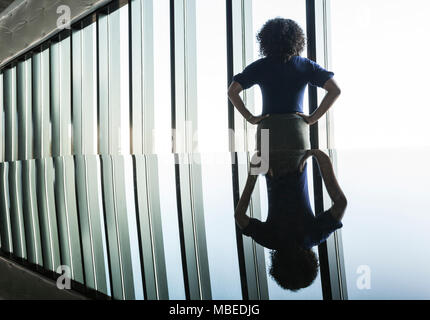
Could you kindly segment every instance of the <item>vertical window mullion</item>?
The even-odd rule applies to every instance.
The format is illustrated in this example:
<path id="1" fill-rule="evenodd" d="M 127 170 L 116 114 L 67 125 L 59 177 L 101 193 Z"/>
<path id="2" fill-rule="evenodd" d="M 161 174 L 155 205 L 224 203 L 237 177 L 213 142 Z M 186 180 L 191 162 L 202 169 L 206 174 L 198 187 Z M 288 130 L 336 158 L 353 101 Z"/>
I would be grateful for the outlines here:
<path id="1" fill-rule="evenodd" d="M 247 275 L 249 294 L 250 299 L 259 299 L 264 300 L 269 299 L 269 297 L 266 268 L 265 253 L 264 248 L 248 237 L 243 237 L 245 248 L 245 259 L 248 270 Z M 241 41 L 242 45 L 241 50 L 240 71 L 255 60 L 253 43 L 255 38 L 254 19 L 253 1 L 242 1 L 241 10 Z M 255 144 L 255 126 L 250 125 L 243 117 L 240 113 L 236 113 L 237 119 L 244 128 L 244 133 L 243 140 L 245 154 L 238 157 L 246 156 L 245 162 L 238 162 L 247 164 L 239 166 L 239 180 L 240 190 L 243 190 L 249 173 L 249 164 Z M 256 184 L 250 202 L 248 215 L 254 218 L 262 220 L 260 189 L 259 184 Z M 253 87 L 243 92 L 243 100 L 250 112 L 257 115 L 255 93 L 256 87 Z M 264 177 L 261 174 L 260 179 Z M 239 152 L 243 151 L 238 149 Z"/>
<path id="2" fill-rule="evenodd" d="M 4 125 L 5 125 L 4 118 L 4 74 L 0 72 L 0 163 L 4 162 L 5 161 L 5 157 L 4 153 L 5 143 L 4 138 L 5 134 Z"/>
<path id="3" fill-rule="evenodd" d="M 342 235 L 342 230 L 337 230 L 332 236 L 328 238 L 326 242 L 332 299 L 340 300 L 348 298 L 346 283 L 345 268 L 343 256 Z M 328 70 L 331 70 L 331 46 L 330 15 L 330 0 L 315 0 L 315 34 L 316 62 L 323 66 Z M 331 149 L 333 146 L 333 139 L 334 135 L 333 126 L 333 113 L 329 110 L 326 115 L 325 120 L 319 128 L 318 133 L 318 140 L 320 148 Z M 323 202 L 325 210 L 329 209 L 332 204 L 332 202 L 325 188 L 323 190 Z M 336 171 L 336 154 L 335 150 L 328 151 Z M 321 89 L 318 89 L 317 95 L 318 103 L 322 100 L 324 94 Z"/>
<path id="4" fill-rule="evenodd" d="M 18 135 L 19 131 L 18 126 L 18 101 L 21 101 L 21 95 L 18 99 L 19 92 L 17 87 L 18 83 L 18 69 L 22 70 L 22 61 L 6 70 L 5 86 L 6 92 L 5 98 L 6 122 L 6 158 L 9 162 L 9 175 L 8 179 L 9 187 L 10 213 L 10 218 L 12 234 L 13 248 L 13 253 L 20 258 L 26 258 L 25 232 L 24 227 L 22 207 L 22 189 L 21 176 L 22 170 L 21 163 L 18 156 Z"/>
<path id="5" fill-rule="evenodd" d="M 41 233 L 43 261 L 44 266 L 46 270 L 56 271 L 61 264 L 59 239 L 56 214 L 54 190 L 54 175 L 55 177 L 54 165 L 51 150 L 51 142 L 52 136 L 51 125 L 50 66 L 50 48 L 45 48 L 33 58 L 33 95 L 34 107 L 33 111 L 35 130 L 35 150 L 36 160 L 37 200 Z"/>
<path id="6" fill-rule="evenodd" d="M 343 256 L 338 251 L 341 247 L 340 231 L 336 231 L 332 237 L 318 247 L 320 266 L 321 279 L 324 299 L 341 299 L 346 296 L 346 287 L 342 285 L 341 277 L 343 268 L 338 263 L 338 259 Z M 325 0 L 307 0 L 306 4 L 307 12 L 307 23 L 308 55 L 309 59 L 313 60 L 325 67 L 329 67 L 327 64 L 329 57 L 327 57 L 327 24 L 327 9 Z M 323 185 L 319 171 L 318 164 L 313 159 L 315 210 L 321 212 L 330 207 L 331 201 L 324 190 Z M 329 138 L 320 139 L 320 136 L 325 137 L 329 137 L 326 126 L 322 126 L 323 130 L 316 125 L 311 128 L 311 144 L 313 148 L 326 147 Z M 319 100 L 317 87 L 309 87 L 309 109 L 311 114 L 317 108 Z"/>
<path id="7" fill-rule="evenodd" d="M 100 176 L 99 161 L 97 154 L 97 58 L 97 29 L 95 16 L 91 16 L 89 25 L 73 32 L 73 127 L 75 142 L 74 149 L 77 155 L 75 157 L 77 202 L 79 214 L 80 229 L 82 234 L 82 246 L 86 286 L 110 296 L 110 283 L 109 266 L 107 262 L 107 247 L 105 239 L 104 218 L 103 208 L 100 203 L 102 200 L 99 191 Z"/>
<path id="8" fill-rule="evenodd" d="M 0 73 L 0 180 L 2 180 L 2 176 L 3 168 L 2 170 L 4 159 L 4 150 L 3 152 L 4 144 L 4 124 L 3 120 L 4 116 L 3 96 L 3 73 Z M 4 213 L 4 208 L 3 204 L 4 198 L 3 192 L 1 197 L 0 195 L 0 225 L 1 223 L 0 232 L 0 249 L 4 250 L 3 246 L 7 245 L 7 240 L 5 239 L 2 247 L 2 237 L 5 237 L 3 230 L 5 223 L 3 219 Z M 0 192 L 2 191 L 1 182 L 0 184 Z"/>
<path id="9" fill-rule="evenodd" d="M 33 59 L 29 58 L 26 62 L 25 71 L 26 92 L 25 105 L 25 138 L 26 143 L 25 152 L 25 165 L 23 168 L 23 194 L 27 198 L 23 199 L 24 206 L 24 210 L 28 218 L 32 222 L 26 223 L 30 230 L 26 233 L 29 238 L 32 237 L 27 244 L 27 246 L 33 245 L 34 250 L 33 257 L 30 261 L 38 265 L 43 265 L 42 244 L 41 245 L 40 223 L 38 213 L 36 189 L 36 169 L 34 157 L 34 141 L 33 108 L 33 86 L 32 81 L 33 77 L 32 73 L 33 63 Z"/>
<path id="10" fill-rule="evenodd" d="M 27 254 L 27 258 L 30 262 L 38 265 L 42 265 L 42 258 L 40 232 L 39 220 L 37 212 L 35 170 L 33 155 L 32 108 L 32 60 L 29 58 L 20 64 L 18 70 L 18 98 L 19 131 L 20 141 L 18 146 L 19 150 L 19 158 L 21 159 L 22 179 L 22 205 L 26 238 Z"/>
<path id="11" fill-rule="evenodd" d="M 100 117 L 100 124 L 106 121 L 103 125 L 104 133 L 107 133 L 107 139 L 100 134 L 101 141 L 103 186 L 106 220 L 112 271 L 113 287 L 113 297 L 121 299 L 132 299 L 140 296 L 141 283 L 139 270 L 140 262 L 135 252 L 137 243 L 130 241 L 136 236 L 134 208 L 131 204 L 133 195 L 128 192 L 132 178 L 130 170 L 131 166 L 130 147 L 130 100 L 129 83 L 128 10 L 127 4 L 114 3 L 110 9 L 109 14 L 99 19 L 99 38 L 102 42 L 99 52 L 101 60 L 99 65 L 101 73 L 100 82 L 101 95 L 106 94 L 108 98 L 101 101 L 99 113 Z M 103 75 L 107 75 L 107 79 L 103 79 Z"/>
<path id="12" fill-rule="evenodd" d="M 2 139 L 2 162 L 0 165 L 0 192 L 1 206 L 0 213 L 1 223 L 0 227 L 1 233 L 1 245 L 2 251 L 9 253 L 13 253 L 13 245 L 9 201 L 9 182 L 8 184 L 9 166 L 7 152 L 9 148 L 7 140 L 8 130 L 9 125 L 8 120 L 7 100 L 11 98 L 7 97 L 9 95 L 7 82 L 8 80 L 7 69 L 0 76 L 0 87 L 1 91 L 0 95 L 1 101 L 0 101 L 2 117 L 2 136 L 0 139 Z"/>
<path id="13" fill-rule="evenodd" d="M 55 176 L 54 184 L 56 209 L 60 243 L 62 265 L 67 266 L 70 270 L 72 279 L 82 283 L 84 282 L 80 237 L 78 210 L 76 201 L 75 172 L 74 160 L 72 156 L 72 142 L 70 133 L 72 100 L 72 96 L 71 69 L 72 65 L 71 56 L 71 34 L 63 33 L 59 37 L 58 42 L 51 45 L 51 102 L 52 128 L 53 132 L 52 137 L 52 147 Z"/>
<path id="14" fill-rule="evenodd" d="M 264 252 L 264 248 L 254 243 L 251 238 L 243 236 L 239 229 L 236 229 L 236 235 L 241 273 L 242 289 L 242 294 L 244 298 L 253 299 L 268 299 L 267 279 L 265 267 Z M 231 5 L 231 46 L 230 53 L 231 75 L 240 73 L 244 68 L 253 61 L 253 28 L 252 1 L 232 0 Z M 230 124 L 234 129 L 234 135 L 230 141 L 230 150 L 234 151 L 233 174 L 234 207 L 236 207 L 247 179 L 248 169 L 249 155 L 246 151 L 251 150 L 252 140 L 251 128 L 235 108 L 230 117 Z M 259 186 L 257 184 L 253 193 L 248 214 L 255 218 L 260 218 L 261 213 L 259 203 Z M 254 111 L 254 95 L 252 89 L 242 93 L 244 102 L 252 113 Z M 232 75 L 228 80 L 231 82 Z"/>

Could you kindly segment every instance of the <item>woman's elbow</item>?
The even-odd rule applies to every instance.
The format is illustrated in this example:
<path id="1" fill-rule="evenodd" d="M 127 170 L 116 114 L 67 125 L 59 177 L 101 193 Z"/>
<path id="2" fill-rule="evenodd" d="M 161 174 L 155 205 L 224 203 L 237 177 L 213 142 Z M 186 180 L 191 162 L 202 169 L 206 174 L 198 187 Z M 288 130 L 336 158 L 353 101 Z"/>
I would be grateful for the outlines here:
<path id="1" fill-rule="evenodd" d="M 342 210 L 346 210 L 347 206 L 348 206 L 348 202 L 345 196 L 343 196 L 338 200 L 339 202 L 339 204 L 342 209 Z"/>
<path id="2" fill-rule="evenodd" d="M 240 84 L 234 81 L 233 81 L 229 87 L 227 93 L 229 98 L 231 98 L 239 95 L 242 90 L 243 90 Z"/>
<path id="3" fill-rule="evenodd" d="M 231 99 L 235 94 L 233 90 L 229 89 L 228 90 L 227 94 L 228 98 L 230 98 Z"/>
<path id="4" fill-rule="evenodd" d="M 332 78 L 331 78 L 324 84 L 323 88 L 330 94 L 335 96 L 339 96 L 341 94 L 341 90 L 336 81 Z"/>
<path id="5" fill-rule="evenodd" d="M 340 220 L 342 219 L 347 208 L 348 204 L 348 202 L 345 196 L 344 196 L 339 199 L 338 199 L 337 203 L 337 207 Z"/>
<path id="6" fill-rule="evenodd" d="M 332 87 L 328 90 L 328 92 L 329 94 L 333 96 L 337 97 L 341 95 L 341 91 L 340 87 L 336 86 Z"/>

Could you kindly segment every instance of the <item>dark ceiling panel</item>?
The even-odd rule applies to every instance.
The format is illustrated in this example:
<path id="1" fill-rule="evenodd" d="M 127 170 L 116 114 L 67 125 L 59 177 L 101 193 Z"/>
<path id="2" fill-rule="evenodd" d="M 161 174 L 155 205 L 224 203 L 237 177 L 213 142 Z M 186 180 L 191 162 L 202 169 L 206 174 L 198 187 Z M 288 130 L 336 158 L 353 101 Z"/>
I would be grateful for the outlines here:
<path id="1" fill-rule="evenodd" d="M 0 70 L 9 62 L 26 52 L 31 48 L 34 48 L 61 31 L 61 27 L 58 22 L 59 18 L 57 11 L 59 9 L 58 4 L 68 7 L 70 23 L 72 24 L 82 18 L 95 11 L 113 0 L 14 0 L 10 5 L 11 11 L 9 15 L 5 10 L 0 16 Z M 121 0 L 120 3 L 125 2 Z"/>
<path id="2" fill-rule="evenodd" d="M 14 0 L 0 0 L 0 13 L 6 9 Z"/>

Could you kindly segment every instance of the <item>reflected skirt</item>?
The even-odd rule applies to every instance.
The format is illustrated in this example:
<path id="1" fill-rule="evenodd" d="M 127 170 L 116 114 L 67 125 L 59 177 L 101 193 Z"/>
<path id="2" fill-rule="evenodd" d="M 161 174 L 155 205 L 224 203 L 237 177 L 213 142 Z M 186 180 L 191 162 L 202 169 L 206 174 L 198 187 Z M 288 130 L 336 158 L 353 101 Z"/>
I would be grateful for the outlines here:
<path id="1" fill-rule="evenodd" d="M 265 161 L 269 162 L 270 174 L 277 175 L 297 170 L 301 160 L 305 154 L 307 150 L 311 148 L 310 143 L 310 127 L 302 117 L 292 113 L 274 114 L 263 120 L 258 125 L 256 135 L 256 150 Z"/>

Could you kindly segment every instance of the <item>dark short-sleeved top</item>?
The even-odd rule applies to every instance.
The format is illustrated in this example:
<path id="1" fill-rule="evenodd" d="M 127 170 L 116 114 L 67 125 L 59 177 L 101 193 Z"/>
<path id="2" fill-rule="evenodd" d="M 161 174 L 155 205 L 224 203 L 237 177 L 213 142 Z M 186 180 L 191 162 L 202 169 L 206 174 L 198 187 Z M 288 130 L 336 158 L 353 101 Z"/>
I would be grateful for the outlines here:
<path id="1" fill-rule="evenodd" d="M 322 67 L 310 59 L 299 56 L 293 56 L 288 62 L 284 63 L 277 59 L 272 57 L 265 57 L 255 61 L 247 66 L 241 73 L 237 74 L 233 77 L 233 81 L 240 83 L 243 89 L 247 89 L 256 84 L 260 86 L 262 94 L 263 103 L 262 114 L 275 114 L 303 112 L 303 100 L 306 87 L 308 84 L 318 87 L 323 87 L 327 80 L 333 77 L 334 73 L 326 70 Z"/>
<path id="2" fill-rule="evenodd" d="M 292 240 L 297 241 L 303 248 L 310 248 L 320 244 L 326 240 L 333 232 L 343 226 L 342 222 L 335 220 L 331 213 L 330 209 L 321 213 L 314 215 L 313 211 L 310 204 L 307 181 L 306 164 L 303 172 L 298 171 L 286 174 L 279 177 L 272 177 L 266 175 L 266 181 L 268 197 L 268 215 L 265 223 L 255 218 L 250 218 L 249 224 L 241 231 L 244 235 L 252 237 L 256 242 L 265 247 L 271 249 L 281 249 L 287 243 Z"/>

